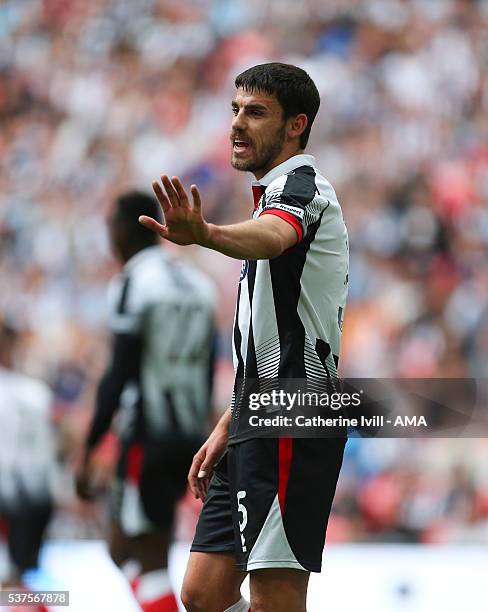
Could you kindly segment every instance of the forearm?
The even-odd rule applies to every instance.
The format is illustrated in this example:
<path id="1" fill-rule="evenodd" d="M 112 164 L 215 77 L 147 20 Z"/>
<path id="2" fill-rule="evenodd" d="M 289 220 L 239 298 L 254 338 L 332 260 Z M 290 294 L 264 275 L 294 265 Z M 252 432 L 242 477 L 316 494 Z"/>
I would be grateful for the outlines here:
<path id="1" fill-rule="evenodd" d="M 223 414 L 221 418 L 220 418 L 211 435 L 215 433 L 224 434 L 228 435 L 230 425 L 231 417 L 231 408 L 229 407 Z"/>
<path id="2" fill-rule="evenodd" d="M 123 385 L 123 381 L 117 380 L 109 369 L 102 378 L 98 387 L 95 408 L 86 441 L 85 451 L 87 455 L 94 449 L 110 427 L 114 413 L 116 412 L 120 395 Z"/>
<path id="3" fill-rule="evenodd" d="M 112 359 L 99 384 L 96 396 L 96 403 L 94 413 L 86 441 L 88 451 L 96 446 L 111 426 L 112 419 L 119 406 L 119 400 L 125 385 L 129 380 L 138 380 L 142 349 L 142 341 L 139 335 L 116 334 L 114 338 L 112 353 Z"/>
<path id="4" fill-rule="evenodd" d="M 257 220 L 251 220 L 241 223 L 224 226 L 209 224 L 208 238 L 202 246 L 218 251 L 228 256 L 238 259 L 271 259 L 280 255 L 286 248 L 280 235 L 272 226 Z"/>
<path id="5" fill-rule="evenodd" d="M 227 446 L 231 417 L 231 408 L 229 407 L 223 414 L 213 429 L 205 442 L 204 447 L 211 445 L 217 444 L 218 446 L 222 445 L 223 447 Z"/>

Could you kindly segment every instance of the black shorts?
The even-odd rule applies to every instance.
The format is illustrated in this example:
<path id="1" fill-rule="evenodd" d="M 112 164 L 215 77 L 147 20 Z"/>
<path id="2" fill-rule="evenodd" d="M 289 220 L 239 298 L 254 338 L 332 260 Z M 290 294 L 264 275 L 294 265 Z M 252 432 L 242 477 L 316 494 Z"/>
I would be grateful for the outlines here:
<path id="1" fill-rule="evenodd" d="M 237 565 L 243 571 L 267 568 L 292 568 L 320 573 L 327 524 L 342 462 L 346 438 L 316 439 L 294 439 L 290 438 L 272 439 L 261 438 L 245 441 L 230 447 L 216 467 L 200 517 L 191 550 L 195 552 L 235 552 Z"/>
<path id="2" fill-rule="evenodd" d="M 12 562 L 20 574 L 29 569 L 33 569 L 37 567 L 39 553 L 43 537 L 52 515 L 53 505 L 49 497 L 36 500 L 21 496 L 17 501 L 16 506 L 7 511 L 2 512 L 1 518 L 5 520 L 9 554 Z"/>
<path id="3" fill-rule="evenodd" d="M 201 445 L 202 439 L 193 439 L 172 438 L 174 439 L 150 442 L 125 444 L 122 449 L 111 491 L 111 514 L 113 519 L 127 536 L 136 536 L 156 530 L 167 530 L 173 526 L 176 504 L 186 491 L 188 472 L 194 455 Z"/>

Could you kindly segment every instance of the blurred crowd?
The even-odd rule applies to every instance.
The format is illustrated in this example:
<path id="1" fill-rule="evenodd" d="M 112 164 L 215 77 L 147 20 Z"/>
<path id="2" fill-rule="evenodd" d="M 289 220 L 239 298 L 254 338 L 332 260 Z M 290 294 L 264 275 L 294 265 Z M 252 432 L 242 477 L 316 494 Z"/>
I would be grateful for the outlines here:
<path id="1" fill-rule="evenodd" d="M 229 130 L 234 76 L 249 65 L 276 60 L 298 64 L 310 73 L 323 97 L 308 149 L 339 195 L 350 237 L 351 268 L 340 372 L 348 377 L 487 377 L 488 363 L 488 0 L 248 0 L 244 3 L 225 0 L 8 0 L 0 3 L 0 317 L 7 318 L 21 334 L 18 368 L 48 382 L 54 393 L 54 415 L 60 431 L 60 456 L 69 464 L 91 409 L 94 388 L 106 356 L 106 286 L 116 267 L 109 249 L 104 219 L 114 196 L 131 186 L 146 189 L 160 173 L 178 174 L 186 185 L 195 182 L 202 190 L 205 215 L 210 222 L 230 223 L 250 216 L 250 179 L 230 168 Z M 398 539 L 410 541 L 488 541 L 488 440 L 351 440 L 331 526 L 331 538 L 338 540 Z M 220 345 L 217 390 L 217 408 L 224 409 L 231 390 L 230 335 L 240 263 L 207 250 L 167 246 L 211 273 L 220 291 L 219 313 Z M 75 510 L 65 493 L 64 504 Z"/>

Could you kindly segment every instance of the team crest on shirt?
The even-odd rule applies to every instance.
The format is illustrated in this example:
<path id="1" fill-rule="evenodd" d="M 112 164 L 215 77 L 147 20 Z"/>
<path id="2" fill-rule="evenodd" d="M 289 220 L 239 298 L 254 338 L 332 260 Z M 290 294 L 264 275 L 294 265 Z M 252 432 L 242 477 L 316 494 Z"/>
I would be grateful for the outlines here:
<path id="1" fill-rule="evenodd" d="M 242 263 L 239 281 L 239 283 L 245 278 L 248 272 L 249 268 L 249 262 L 248 260 L 244 260 Z"/>

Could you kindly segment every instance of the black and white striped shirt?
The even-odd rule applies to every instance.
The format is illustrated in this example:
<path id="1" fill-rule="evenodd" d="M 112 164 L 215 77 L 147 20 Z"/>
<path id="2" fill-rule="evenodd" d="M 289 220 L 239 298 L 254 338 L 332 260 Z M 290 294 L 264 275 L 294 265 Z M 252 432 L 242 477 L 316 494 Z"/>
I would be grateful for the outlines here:
<path id="1" fill-rule="evenodd" d="M 211 281 L 200 271 L 179 261 L 157 245 L 140 250 L 125 265 L 122 273 L 113 280 L 109 289 L 110 325 L 113 336 L 112 354 L 109 366 L 99 386 L 96 409 L 88 439 L 88 447 L 94 447 L 108 428 L 116 411 L 118 415 L 117 429 L 124 442 L 141 441 L 151 438 L 159 439 L 170 436 L 198 437 L 204 435 L 210 408 L 214 345 L 215 290 Z"/>
<path id="2" fill-rule="evenodd" d="M 298 241 L 295 246 L 274 259 L 244 261 L 239 284 L 233 334 L 233 353 L 236 376 L 236 388 L 248 379 L 296 379 L 319 380 L 337 376 L 340 342 L 348 282 L 348 237 L 340 206 L 332 185 L 316 170 L 314 157 L 302 154 L 294 156 L 273 169 L 252 187 L 255 200 L 253 219 L 265 214 L 274 214 L 291 224 L 296 229 Z M 240 403 L 233 401 L 229 444 L 260 435 L 258 430 L 251 435 L 239 433 Z"/>

